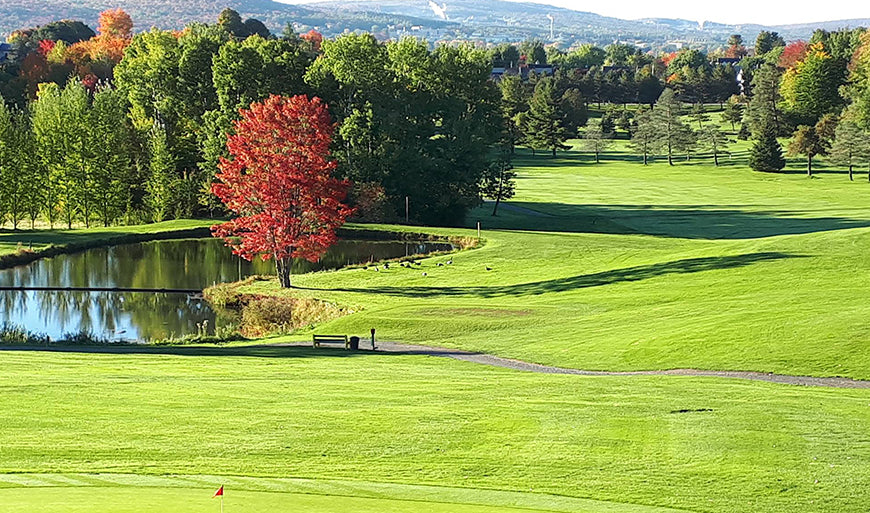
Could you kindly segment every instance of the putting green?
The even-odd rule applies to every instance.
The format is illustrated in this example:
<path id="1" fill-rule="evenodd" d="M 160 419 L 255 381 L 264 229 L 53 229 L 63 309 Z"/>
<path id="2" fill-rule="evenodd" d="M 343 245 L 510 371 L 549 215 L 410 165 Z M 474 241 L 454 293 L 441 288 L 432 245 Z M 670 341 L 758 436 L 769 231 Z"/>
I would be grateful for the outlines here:
<path id="1" fill-rule="evenodd" d="M 218 483 L 226 483 L 222 510 L 228 513 L 239 511 L 250 513 L 282 511 L 384 513 L 438 512 L 465 513 L 523 512 L 540 511 L 594 513 L 676 513 L 682 510 L 538 494 L 457 488 L 348 481 L 254 478 L 218 476 L 140 476 L 125 474 L 20 474 L 16 475 L 0 475 L 0 502 L 4 513 L 20 513 L 36 511 L 43 513 L 68 513 L 89 512 L 135 513 L 150 512 L 208 513 L 220 511 L 220 500 L 211 496 Z"/>

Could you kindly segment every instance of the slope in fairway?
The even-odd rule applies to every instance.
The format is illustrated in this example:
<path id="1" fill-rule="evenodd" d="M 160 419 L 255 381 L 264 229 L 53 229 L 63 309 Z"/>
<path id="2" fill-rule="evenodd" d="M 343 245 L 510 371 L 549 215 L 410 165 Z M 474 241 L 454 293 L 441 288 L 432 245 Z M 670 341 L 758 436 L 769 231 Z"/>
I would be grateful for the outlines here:
<path id="1" fill-rule="evenodd" d="M 129 488 L 70 488 L 44 489 L 12 489 L 0 490 L 0 503 L 5 513 L 26 513 L 37 511 L 44 513 L 89 513 L 104 512 L 121 513 L 166 512 L 189 513 L 213 513 L 218 510 L 218 499 L 210 500 L 205 490 L 199 489 Z M 363 513 L 410 513 L 422 511 L 435 512 L 482 513 L 534 511 L 529 509 L 408 501 L 351 497 L 341 497 L 280 493 L 235 491 L 224 497 L 224 512 L 264 513 L 282 511 L 303 511 L 313 513 L 330 513 L 348 511 Z"/>
<path id="2" fill-rule="evenodd" d="M 869 304 L 864 297 L 870 282 L 870 209 L 866 206 L 870 185 L 830 173 L 811 181 L 799 174 L 758 174 L 737 163 L 717 168 L 705 163 L 656 164 L 645 167 L 634 162 L 608 161 L 595 165 L 578 152 L 555 159 L 523 156 L 518 161 L 517 197 L 492 218 L 490 205 L 474 211 L 469 221 L 482 220 L 486 242 L 482 248 L 423 260 L 423 266 L 412 270 L 394 266 L 380 272 L 355 269 L 296 276 L 297 294 L 322 298 L 352 307 L 355 313 L 318 327 L 322 332 L 366 334 L 374 326 L 385 340 L 455 347 L 546 364 L 594 370 L 636 370 L 695 368 L 870 379 Z M 258 282 L 247 289 L 255 293 L 286 294 L 272 282 Z M 432 229 L 435 233 L 477 236 L 474 230 Z M 453 259 L 451 266 L 436 265 Z"/>
<path id="3" fill-rule="evenodd" d="M 230 490 L 271 491 L 568 511 L 599 511 L 589 501 L 560 506 L 551 497 L 562 496 L 699 511 L 790 513 L 813 500 L 825 512 L 859 511 L 865 500 L 853 491 L 870 489 L 870 453 L 868 447 L 870 391 L 794 387 L 747 381 L 660 376 L 587 377 L 526 373 L 440 358 L 293 348 L 165 348 L 121 354 L 58 353 L 34 351 L 1 352 L 3 407 L 0 411 L 0 487 L 30 486 L 34 496 L 47 486 L 96 486 L 190 488 L 208 497 L 221 482 Z M 486 491 L 532 492 L 536 500 L 500 496 Z M 108 473 L 150 475 L 149 481 L 123 480 Z M 313 482 L 284 484 L 279 479 L 307 477 Z M 153 483 L 162 476 L 195 476 Z M 429 486 L 398 489 L 397 484 Z"/>

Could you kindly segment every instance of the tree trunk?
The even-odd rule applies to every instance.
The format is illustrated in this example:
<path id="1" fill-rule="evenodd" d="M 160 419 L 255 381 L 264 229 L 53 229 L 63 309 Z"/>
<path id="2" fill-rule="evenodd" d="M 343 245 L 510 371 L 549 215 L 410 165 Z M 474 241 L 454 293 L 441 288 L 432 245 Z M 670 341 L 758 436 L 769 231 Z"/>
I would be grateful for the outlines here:
<path id="1" fill-rule="evenodd" d="M 808 177 L 812 177 L 812 156 L 808 156 L 807 165 L 807 175 Z"/>
<path id="2" fill-rule="evenodd" d="M 674 165 L 672 155 L 669 151 L 668 156 L 668 163 L 671 167 L 672 166 Z"/>
<path id="3" fill-rule="evenodd" d="M 643 155 L 643 165 L 646 166 L 648 165 L 648 156 L 646 152 L 644 152 Z"/>
<path id="4" fill-rule="evenodd" d="M 714 157 L 714 164 L 717 168 L 719 166 L 718 155 L 719 154 L 714 151 L 713 155 Z"/>
<path id="5" fill-rule="evenodd" d="M 595 153 L 595 161 L 597 165 L 599 162 L 599 153 L 597 150 Z"/>
<path id="6" fill-rule="evenodd" d="M 491 216 L 497 216 L 497 211 L 500 201 L 500 196 L 499 194 L 496 198 L 493 211 L 492 212 Z"/>
<path id="7" fill-rule="evenodd" d="M 555 145 L 554 145 L 552 149 L 552 157 L 555 158 L 556 156 L 556 151 L 557 149 Z"/>
<path id="8" fill-rule="evenodd" d="M 853 166 L 851 163 L 849 166 L 849 180 L 852 181 L 853 181 Z"/>
<path id="9" fill-rule="evenodd" d="M 292 258 L 276 259 L 275 260 L 278 279 L 281 287 L 284 288 L 291 288 L 291 282 Z"/>

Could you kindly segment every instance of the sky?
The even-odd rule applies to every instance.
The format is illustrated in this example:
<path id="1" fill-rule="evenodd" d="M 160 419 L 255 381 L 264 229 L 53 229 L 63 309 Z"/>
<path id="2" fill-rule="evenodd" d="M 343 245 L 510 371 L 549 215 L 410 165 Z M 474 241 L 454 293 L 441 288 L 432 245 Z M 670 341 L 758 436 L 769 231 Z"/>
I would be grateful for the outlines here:
<path id="1" fill-rule="evenodd" d="M 870 18 L 870 5 L 862 0 L 827 0 L 823 2 L 804 0 L 783 1 L 779 0 L 763 0 L 751 2 L 716 2 L 700 0 L 666 0 L 662 1 L 638 0 L 597 1 L 593 2 L 574 0 L 525 0 L 625 19 L 634 19 L 651 17 L 666 18 L 680 18 L 697 21 L 705 20 L 729 24 L 750 24 L 776 25 L 828 21 L 856 18 Z M 307 3 L 315 0 L 278 0 L 287 3 Z M 439 4 L 446 2 L 448 14 L 450 0 L 437 0 Z M 426 3 L 426 0 L 407 0 L 411 2 Z"/>

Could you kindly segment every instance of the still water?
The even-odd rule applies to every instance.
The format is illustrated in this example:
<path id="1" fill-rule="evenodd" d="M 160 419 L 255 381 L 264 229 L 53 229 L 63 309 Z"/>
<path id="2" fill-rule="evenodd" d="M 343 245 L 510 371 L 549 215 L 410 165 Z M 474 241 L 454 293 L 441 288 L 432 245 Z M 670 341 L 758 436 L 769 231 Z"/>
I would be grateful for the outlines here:
<path id="1" fill-rule="evenodd" d="M 218 239 L 186 239 L 114 246 L 38 260 L 30 264 L 0 271 L 0 287 L 73 287 L 167 289 L 202 289 L 215 283 L 234 281 L 255 274 L 274 275 L 274 262 L 247 262 L 236 257 Z M 209 333 L 226 322 L 202 299 L 182 294 L 130 293 L 63 291 L 0 291 L 0 324 L 6 322 L 57 339 L 64 335 L 85 331 L 101 338 L 113 340 L 150 340 L 196 333 L 200 326 L 206 326 Z M 449 244 L 435 243 L 364 241 L 344 240 L 332 247 L 319 262 L 313 264 L 306 261 L 294 262 L 293 274 L 341 267 L 346 265 L 452 249 Z"/>

